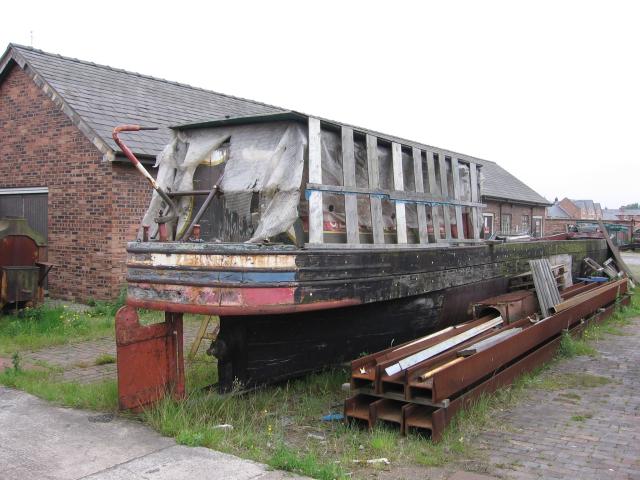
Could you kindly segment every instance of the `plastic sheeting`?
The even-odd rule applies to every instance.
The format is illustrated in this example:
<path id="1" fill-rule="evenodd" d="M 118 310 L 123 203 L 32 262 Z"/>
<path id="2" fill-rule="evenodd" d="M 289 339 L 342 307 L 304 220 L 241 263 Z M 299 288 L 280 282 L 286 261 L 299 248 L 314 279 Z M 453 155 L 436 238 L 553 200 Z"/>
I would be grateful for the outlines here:
<path id="1" fill-rule="evenodd" d="M 157 182 L 164 190 L 177 192 L 193 190 L 193 179 L 196 168 L 202 163 L 211 164 L 222 145 L 229 141 L 229 152 L 220 186 L 225 200 L 225 208 L 240 220 L 251 223 L 250 199 L 254 192 L 259 194 L 259 221 L 249 242 L 258 242 L 289 230 L 298 217 L 298 208 L 307 140 L 306 133 L 300 124 L 290 122 L 278 122 L 267 124 L 260 124 L 187 130 L 174 133 L 174 138 L 157 158 L 158 173 Z M 191 220 L 191 197 L 180 197 L 178 204 L 178 221 L 168 230 L 181 232 Z M 143 225 L 155 226 L 150 232 L 151 238 L 156 238 L 157 226 L 154 221 L 163 206 L 163 200 L 155 192 L 143 220 Z"/>

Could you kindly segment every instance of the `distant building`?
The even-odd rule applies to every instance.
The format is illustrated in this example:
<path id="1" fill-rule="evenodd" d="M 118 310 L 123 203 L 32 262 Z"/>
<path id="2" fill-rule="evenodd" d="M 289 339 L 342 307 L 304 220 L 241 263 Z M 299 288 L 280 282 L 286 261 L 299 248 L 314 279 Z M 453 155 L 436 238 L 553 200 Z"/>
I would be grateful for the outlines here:
<path id="1" fill-rule="evenodd" d="M 596 221 L 601 220 L 614 223 L 621 223 L 633 225 L 640 224 L 640 209 L 602 209 L 601 204 L 597 203 L 592 200 L 573 200 L 565 197 L 561 201 L 556 200 L 553 204 L 547 208 L 545 218 L 546 226 L 545 231 L 545 235 L 549 235 L 566 232 L 569 225 L 573 225 L 580 220 L 591 220 Z"/>

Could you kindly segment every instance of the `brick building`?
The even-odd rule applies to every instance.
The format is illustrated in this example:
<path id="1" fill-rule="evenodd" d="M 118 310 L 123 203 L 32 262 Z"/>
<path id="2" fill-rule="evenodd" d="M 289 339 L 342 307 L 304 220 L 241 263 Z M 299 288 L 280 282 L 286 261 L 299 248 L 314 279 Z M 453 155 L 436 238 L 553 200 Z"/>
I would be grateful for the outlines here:
<path id="1" fill-rule="evenodd" d="M 124 282 L 125 244 L 133 238 L 150 197 L 150 188 L 124 158 L 111 138 L 111 130 L 118 124 L 133 123 L 160 128 L 156 131 L 146 131 L 129 137 L 127 141 L 139 158 L 151 164 L 170 138 L 169 125 L 184 124 L 207 118 L 275 113 L 285 111 L 279 108 L 160 79 L 47 53 L 27 47 L 11 44 L 0 59 L 0 216 L 9 215 L 25 216 L 31 225 L 48 239 L 50 261 L 58 265 L 50 276 L 49 289 L 51 296 L 78 300 L 114 298 Z M 493 162 L 479 161 L 483 165 L 485 218 L 489 229 L 542 232 L 545 199 Z"/>
<path id="2" fill-rule="evenodd" d="M 561 201 L 556 200 L 552 205 L 547 208 L 545 216 L 546 227 L 545 232 L 546 235 L 552 235 L 566 232 L 568 227 L 575 224 L 579 220 L 601 220 L 606 219 L 600 204 L 591 200 L 574 200 L 565 197 Z"/>
<path id="3" fill-rule="evenodd" d="M 80 300 L 114 298 L 121 288 L 124 280 L 125 243 L 132 238 L 150 198 L 150 188 L 122 156 L 111 138 L 111 129 L 118 124 L 138 123 L 162 129 L 131 136 L 129 143 L 140 157 L 151 163 L 170 138 L 169 125 L 192 122 L 205 117 L 232 115 L 247 115 L 276 112 L 277 108 L 192 87 L 43 52 L 26 47 L 10 45 L 0 60 L 0 216 L 9 215 L 26 216 L 31 225 L 48 238 L 49 260 L 57 265 L 50 276 L 49 291 L 51 296 Z"/>

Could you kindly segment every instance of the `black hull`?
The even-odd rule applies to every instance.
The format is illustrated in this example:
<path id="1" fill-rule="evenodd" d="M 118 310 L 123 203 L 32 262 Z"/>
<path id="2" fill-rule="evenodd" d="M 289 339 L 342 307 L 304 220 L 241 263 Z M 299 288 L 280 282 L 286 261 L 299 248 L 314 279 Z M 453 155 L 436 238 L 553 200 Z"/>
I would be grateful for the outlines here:
<path id="1" fill-rule="evenodd" d="M 274 315 L 221 317 L 221 327 L 215 350 L 218 357 L 219 387 L 221 391 L 228 391 L 238 384 L 248 387 L 281 381 L 349 361 L 365 353 L 372 353 L 437 330 L 446 326 L 462 322 L 470 318 L 469 304 L 506 291 L 507 278 L 501 277 L 463 286 L 400 299 L 335 309 L 300 313 Z"/>

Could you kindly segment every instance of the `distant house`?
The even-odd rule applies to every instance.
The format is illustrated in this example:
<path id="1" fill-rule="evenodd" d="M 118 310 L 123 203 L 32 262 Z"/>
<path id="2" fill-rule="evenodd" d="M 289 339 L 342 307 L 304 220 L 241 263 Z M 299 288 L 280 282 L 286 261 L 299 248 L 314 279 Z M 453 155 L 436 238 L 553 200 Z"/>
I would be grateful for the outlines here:
<path id="1" fill-rule="evenodd" d="M 545 234 L 549 235 L 566 232 L 569 225 L 575 224 L 577 220 L 603 220 L 603 211 L 600 204 L 590 200 L 573 200 L 566 197 L 559 201 L 557 200 L 546 210 L 546 227 Z"/>
<path id="2" fill-rule="evenodd" d="M 572 225 L 581 220 L 603 220 L 608 222 L 629 225 L 635 228 L 635 225 L 640 224 L 640 209 L 602 209 L 601 205 L 591 200 L 574 200 L 565 198 L 560 201 L 556 200 L 546 211 L 546 227 L 545 234 L 548 235 L 566 232 L 569 225 Z"/>
<path id="3" fill-rule="evenodd" d="M 255 115 L 286 112 L 280 108 L 143 75 L 11 44 L 0 59 L 0 215 L 24 215 L 31 225 L 49 240 L 49 261 L 58 265 L 50 277 L 49 288 L 51 296 L 80 300 L 114 298 L 125 281 L 125 243 L 133 239 L 150 197 L 150 188 L 125 159 L 111 137 L 113 126 L 129 123 L 160 127 L 158 131 L 147 131 L 127 137 L 127 142 L 142 161 L 150 165 L 172 136 L 168 126 L 190 123 L 206 118 Z M 484 202 L 488 205 L 483 216 L 487 231 L 529 232 L 540 236 L 544 229 L 544 209 L 550 202 L 494 162 L 478 159 L 482 167 Z"/>

